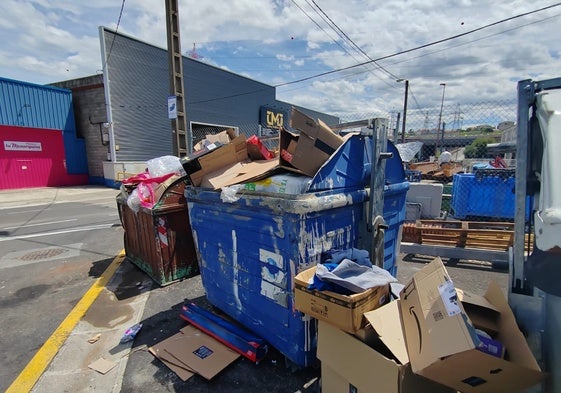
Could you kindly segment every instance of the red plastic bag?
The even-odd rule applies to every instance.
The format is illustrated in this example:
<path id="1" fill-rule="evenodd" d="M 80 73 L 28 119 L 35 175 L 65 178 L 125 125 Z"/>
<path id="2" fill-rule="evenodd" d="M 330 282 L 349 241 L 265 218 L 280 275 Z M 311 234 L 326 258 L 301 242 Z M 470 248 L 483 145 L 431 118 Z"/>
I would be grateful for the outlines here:
<path id="1" fill-rule="evenodd" d="M 126 185 L 130 185 L 137 186 L 133 192 L 136 198 L 138 198 L 140 205 L 146 208 L 152 208 L 156 202 L 154 195 L 154 187 L 175 175 L 173 172 L 159 177 L 150 177 L 149 172 L 143 172 L 123 180 L 122 183 Z"/>

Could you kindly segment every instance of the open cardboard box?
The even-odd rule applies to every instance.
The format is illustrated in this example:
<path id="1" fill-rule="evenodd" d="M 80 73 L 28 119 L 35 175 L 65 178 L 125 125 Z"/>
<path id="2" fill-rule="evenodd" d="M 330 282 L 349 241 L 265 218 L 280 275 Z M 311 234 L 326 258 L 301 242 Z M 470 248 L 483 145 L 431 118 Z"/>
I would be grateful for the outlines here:
<path id="1" fill-rule="evenodd" d="M 292 107 L 290 123 L 292 128 L 301 131 L 297 139 L 293 134 L 286 146 L 280 145 L 281 151 L 281 158 L 285 161 L 284 164 L 291 166 L 301 171 L 307 175 L 313 177 L 319 169 L 339 147 L 343 144 L 344 138 L 335 133 L 319 118 L 317 122 L 310 117 Z M 289 154 L 283 154 L 283 148 Z M 285 141 L 288 136 L 285 130 Z"/>
<path id="2" fill-rule="evenodd" d="M 212 144 L 216 144 L 225 145 L 229 143 L 238 136 L 235 129 L 230 128 L 220 132 L 216 134 L 209 134 L 205 135 L 205 139 L 202 140 L 195 145 L 192 149 L 196 152 L 203 149 L 204 147 Z"/>
<path id="3" fill-rule="evenodd" d="M 248 160 L 247 146 L 245 136 L 241 135 L 224 145 L 219 142 L 206 146 L 202 149 L 186 156 L 180 160 L 183 167 L 189 178 L 192 185 L 197 186 L 201 185 L 205 176 L 209 174 L 238 163 Z"/>
<path id="4" fill-rule="evenodd" d="M 389 299 L 390 290 L 388 285 L 372 288 L 361 293 L 349 295 L 344 295 L 329 291 L 309 290 L 308 286 L 315 274 L 316 265 L 303 271 L 294 277 L 294 304 L 296 309 L 319 320 L 325 321 L 347 332 L 354 333 L 364 326 L 363 314 L 368 311 L 376 309 L 386 303 Z"/>
<path id="5" fill-rule="evenodd" d="M 399 324 L 400 314 L 397 302 L 393 301 L 375 310 L 364 314 L 370 325 L 360 331 L 360 335 L 351 335 L 325 322 L 319 320 L 318 329 L 318 341 L 317 356 L 321 361 L 322 393 L 358 392 L 363 393 L 451 393 L 455 391 L 413 373 L 409 364 L 403 333 L 400 328 L 395 329 L 395 321 Z"/>
<path id="6" fill-rule="evenodd" d="M 247 144 L 245 137 L 241 135 L 235 138 L 226 145 L 221 145 L 222 139 L 217 139 L 216 145 L 211 145 L 182 159 L 183 166 L 190 178 L 193 185 L 217 190 L 227 186 L 259 180 L 270 176 L 282 170 L 293 172 L 313 177 L 318 171 L 351 136 L 342 137 L 336 134 L 320 120 L 316 123 L 313 119 L 295 109 L 292 114 L 291 125 L 294 129 L 301 130 L 299 135 L 281 127 L 279 139 L 279 155 L 272 160 L 249 160 Z"/>
<path id="7" fill-rule="evenodd" d="M 451 280 L 440 258 L 436 258 L 415 274 L 412 279 L 402 290 L 399 302 L 403 327 L 406 339 L 407 350 L 413 372 L 462 392 L 484 392 L 511 393 L 523 390 L 540 382 L 544 376 L 539 367 L 522 333 L 517 326 L 515 318 L 501 289 L 495 282 L 491 282 L 483 298 L 462 293 L 463 303 L 458 301 L 458 297 Z M 495 338 L 506 347 L 506 354 L 504 358 L 493 356 L 477 349 L 479 342 L 472 319 L 482 315 L 486 325 L 491 323 L 491 330 L 495 329 Z M 464 307 L 466 303 L 470 304 L 469 318 Z M 497 312 L 499 316 L 495 319 L 491 316 Z"/>

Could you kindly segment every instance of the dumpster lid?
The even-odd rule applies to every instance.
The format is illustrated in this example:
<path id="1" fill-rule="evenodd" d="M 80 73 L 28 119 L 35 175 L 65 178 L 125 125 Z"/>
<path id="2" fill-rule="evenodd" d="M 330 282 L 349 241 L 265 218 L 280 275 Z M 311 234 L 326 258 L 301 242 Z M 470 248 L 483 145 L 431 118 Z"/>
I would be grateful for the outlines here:
<path id="1" fill-rule="evenodd" d="M 356 188 L 363 188 L 369 185 L 372 163 L 372 137 L 356 133 L 348 134 L 348 138 L 320 168 L 313 179 L 307 191 L 318 191 L 343 188 L 349 189 Z M 397 183 L 405 182 L 405 173 L 400 155 L 397 149 L 391 141 L 387 142 L 387 151 L 393 154 L 391 158 L 386 160 L 385 180 L 390 184 Z"/>

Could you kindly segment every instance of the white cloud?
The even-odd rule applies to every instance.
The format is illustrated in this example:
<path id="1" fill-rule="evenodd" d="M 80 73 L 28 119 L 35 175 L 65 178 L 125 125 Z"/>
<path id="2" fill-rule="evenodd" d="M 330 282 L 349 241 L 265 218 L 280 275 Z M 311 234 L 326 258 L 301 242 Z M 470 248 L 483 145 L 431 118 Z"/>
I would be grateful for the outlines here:
<path id="1" fill-rule="evenodd" d="M 422 0 L 373 2 L 329 0 L 319 2 L 321 9 L 341 30 L 335 31 L 321 11 L 312 9 L 309 2 L 302 0 L 262 0 L 257 7 L 254 0 L 179 0 L 182 49 L 187 53 L 196 42 L 197 52 L 211 64 L 273 85 L 302 79 L 369 60 L 349 42 L 344 42 L 342 31 L 372 59 L 380 59 L 377 64 L 353 68 L 277 89 L 279 99 L 319 110 L 345 114 L 365 112 L 377 113 L 399 110 L 403 100 L 403 85 L 395 82 L 396 77 L 408 79 L 414 99 L 412 106 L 438 107 L 441 96 L 441 83 L 446 83 L 446 99 L 451 105 L 487 100 L 514 99 L 516 92 L 516 81 L 530 77 L 542 79 L 559 76 L 561 45 L 561 7 L 520 18 L 462 37 L 398 56 L 392 54 L 452 36 L 459 35 L 493 22 L 549 5 L 545 0 L 527 1 L 458 0 L 452 3 L 442 0 Z M 121 2 L 113 0 L 86 1 L 82 0 L 2 0 L 3 11 L 0 15 L 0 34 L 3 38 L 0 56 L 0 76 L 42 83 L 94 74 L 100 67 L 98 25 L 116 28 Z M 167 47 L 164 3 L 151 0 L 126 1 L 119 31 L 160 47 Z"/>

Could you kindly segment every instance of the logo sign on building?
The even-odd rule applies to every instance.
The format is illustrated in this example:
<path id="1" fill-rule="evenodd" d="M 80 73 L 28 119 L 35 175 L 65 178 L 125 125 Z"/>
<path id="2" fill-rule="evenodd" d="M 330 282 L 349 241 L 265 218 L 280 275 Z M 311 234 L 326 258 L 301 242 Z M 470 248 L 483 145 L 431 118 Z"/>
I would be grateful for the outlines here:
<path id="1" fill-rule="evenodd" d="M 177 119 L 177 98 L 175 95 L 171 95 L 169 96 L 168 97 L 168 118 L 171 119 Z"/>
<path id="2" fill-rule="evenodd" d="M 4 150 L 7 151 L 42 151 L 42 147 L 41 142 L 36 142 L 14 141 L 4 141 Z"/>
<path id="3" fill-rule="evenodd" d="M 286 112 L 275 110 L 265 106 L 260 107 L 260 122 L 261 126 L 268 128 L 273 128 L 277 129 L 284 125 L 284 123 L 287 118 Z"/>

